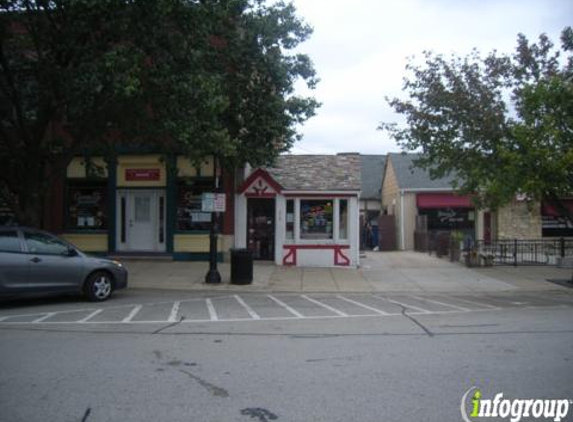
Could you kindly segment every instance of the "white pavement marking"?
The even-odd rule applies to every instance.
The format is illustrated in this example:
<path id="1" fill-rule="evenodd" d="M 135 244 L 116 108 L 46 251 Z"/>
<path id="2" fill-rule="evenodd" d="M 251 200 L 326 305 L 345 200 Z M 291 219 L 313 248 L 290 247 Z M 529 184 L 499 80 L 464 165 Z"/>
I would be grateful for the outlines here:
<path id="1" fill-rule="evenodd" d="M 467 312 L 472 311 L 468 308 L 463 307 L 443 302 L 425 298 L 418 296 L 411 296 L 412 298 L 427 302 L 432 303 L 443 306 L 448 307 L 462 311 Z"/>
<path id="2" fill-rule="evenodd" d="M 125 317 L 122 321 L 124 323 L 131 322 L 133 319 L 142 308 L 142 305 L 138 305 L 136 306 L 135 306 L 129 314 L 129 315 Z"/>
<path id="3" fill-rule="evenodd" d="M 247 312 L 251 317 L 253 319 L 258 320 L 262 318 L 239 296 L 238 295 L 234 295 L 234 297 L 239 304 L 243 307 L 244 307 Z"/>
<path id="4" fill-rule="evenodd" d="M 455 297 L 455 299 L 463 302 L 479 306 L 489 309 L 495 310 L 499 310 L 502 308 L 491 305 L 480 302 L 475 301 L 471 300 L 464 299 L 457 297 Z"/>
<path id="5" fill-rule="evenodd" d="M 376 308 L 348 298 L 344 296 L 340 295 L 335 296 L 342 300 L 363 308 L 374 312 L 380 315 L 390 315 L 390 314 L 386 312 Z"/>
<path id="6" fill-rule="evenodd" d="M 213 321 L 218 321 L 219 319 L 217 313 L 211 300 L 212 299 L 205 299 L 205 302 L 210 316 L 210 320 Z"/>
<path id="7" fill-rule="evenodd" d="M 268 298 L 272 300 L 276 303 L 281 306 L 292 314 L 296 316 L 298 318 L 305 318 L 304 315 L 303 315 L 285 303 L 275 297 L 271 295 L 267 295 Z"/>
<path id="8" fill-rule="evenodd" d="M 179 310 L 181 302 L 180 301 L 175 301 L 171 310 L 170 315 L 168 319 L 168 322 L 175 322 L 177 321 L 177 317 Z"/>
<path id="9" fill-rule="evenodd" d="M 320 306 L 340 316 L 347 316 L 349 315 L 339 310 L 321 302 L 315 299 L 311 298 L 306 295 L 299 295 L 304 299 Z"/>
<path id="10" fill-rule="evenodd" d="M 80 323 L 85 323 L 100 313 L 103 312 L 104 309 L 97 309 L 82 319 L 81 319 L 75 322 Z"/>
<path id="11" fill-rule="evenodd" d="M 57 314 L 54 312 L 50 312 L 52 313 L 48 313 L 43 316 L 32 321 L 30 322 L 33 323 L 38 323 L 42 322 L 55 315 Z"/>
<path id="12" fill-rule="evenodd" d="M 408 304 L 394 300 L 394 299 L 383 298 L 379 298 L 406 308 L 408 308 L 416 310 L 424 314 L 429 314 L 432 312 L 428 310 L 423 308 L 418 307 Z"/>

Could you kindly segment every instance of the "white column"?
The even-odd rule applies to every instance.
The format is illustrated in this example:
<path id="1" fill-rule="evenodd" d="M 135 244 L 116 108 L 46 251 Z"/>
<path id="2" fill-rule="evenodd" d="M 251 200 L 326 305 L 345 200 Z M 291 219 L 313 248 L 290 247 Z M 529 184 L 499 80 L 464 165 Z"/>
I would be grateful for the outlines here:
<path id="1" fill-rule="evenodd" d="M 235 233 L 234 242 L 234 248 L 247 248 L 247 199 L 244 195 L 240 194 L 235 194 L 235 222 L 234 229 Z"/>
<path id="2" fill-rule="evenodd" d="M 286 202 L 285 197 L 281 195 L 277 195 L 275 198 L 275 243 L 274 241 L 275 249 L 275 262 L 278 266 L 282 264 L 283 250 L 283 245 L 286 234 Z"/>

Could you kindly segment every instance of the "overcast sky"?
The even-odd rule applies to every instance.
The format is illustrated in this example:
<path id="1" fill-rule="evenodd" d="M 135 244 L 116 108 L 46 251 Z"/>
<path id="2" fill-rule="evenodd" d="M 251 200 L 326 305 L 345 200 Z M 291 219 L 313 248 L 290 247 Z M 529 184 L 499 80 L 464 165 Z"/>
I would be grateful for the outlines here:
<path id="1" fill-rule="evenodd" d="M 399 150 L 395 143 L 383 132 L 376 130 L 380 121 L 400 121 L 387 104 L 384 97 L 403 96 L 401 90 L 406 60 L 408 56 L 421 56 L 422 51 L 427 50 L 446 54 L 453 53 L 464 55 L 474 47 L 485 53 L 494 49 L 505 52 L 514 51 L 518 32 L 525 34 L 531 41 L 544 31 L 557 45 L 562 28 L 573 25 L 573 0 L 314 0 L 293 0 L 300 17 L 314 28 L 314 34 L 298 49 L 311 57 L 321 81 L 312 93 L 323 105 L 302 128 L 303 140 L 295 144 L 292 152 L 298 154 L 324 154 L 353 151 L 368 154 L 382 154 Z M 307 93 L 300 85 L 299 93 Z"/>

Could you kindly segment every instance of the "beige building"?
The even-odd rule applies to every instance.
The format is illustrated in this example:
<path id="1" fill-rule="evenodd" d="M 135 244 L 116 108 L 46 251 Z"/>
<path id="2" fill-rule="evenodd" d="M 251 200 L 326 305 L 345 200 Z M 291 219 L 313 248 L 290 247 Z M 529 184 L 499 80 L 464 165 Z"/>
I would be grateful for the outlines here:
<path id="1" fill-rule="evenodd" d="M 416 231 L 426 230 L 430 233 L 454 231 L 462 232 L 466 240 L 499 240 L 516 239 L 520 240 L 565 237 L 573 236 L 573 227 L 551 207 L 545 204 L 533 203 L 518 198 L 511 204 L 495 212 L 487 210 L 479 210 L 474 207 L 470 197 L 457 195 L 452 187 L 453 178 L 447 177 L 432 180 L 428 172 L 413 165 L 419 154 L 390 153 L 387 157 L 382 184 L 381 212 L 394 216 L 397 248 L 403 250 L 414 250 Z M 573 200 L 565 200 L 566 206 L 573 208 Z"/>

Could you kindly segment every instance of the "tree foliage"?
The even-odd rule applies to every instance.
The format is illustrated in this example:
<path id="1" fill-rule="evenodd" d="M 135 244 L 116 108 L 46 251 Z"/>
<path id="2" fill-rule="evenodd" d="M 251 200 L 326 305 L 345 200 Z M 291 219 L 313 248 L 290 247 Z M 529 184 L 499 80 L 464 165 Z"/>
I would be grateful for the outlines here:
<path id="1" fill-rule="evenodd" d="M 313 88 L 317 81 L 312 63 L 307 56 L 289 52 L 311 35 L 312 29 L 296 17 L 294 6 L 280 2 L 270 6 L 259 0 L 0 0 L 0 99 L 2 103 L 0 131 L 0 197 L 13 209 L 22 223 L 38 225 L 47 186 L 62 173 L 73 156 L 94 154 L 109 156 L 120 146 L 148 146 L 160 151 L 182 153 L 196 161 L 213 154 L 230 166 L 248 161 L 255 165 L 269 163 L 281 152 L 287 151 L 298 138 L 296 126 L 312 116 L 319 104 L 312 98 L 295 96 L 294 83 L 300 78 Z"/>
<path id="2" fill-rule="evenodd" d="M 525 36 L 519 35 L 515 54 L 500 54 L 494 51 L 483 57 L 477 50 L 464 57 L 454 55 L 447 57 L 429 52 L 424 52 L 424 64 L 409 62 L 407 69 L 410 74 L 404 81 L 404 89 L 409 99 L 386 99 L 396 112 L 405 116 L 406 124 L 382 123 L 379 128 L 388 131 L 404 150 L 423 152 L 416 164 L 429 170 L 432 177 L 454 176 L 456 185 L 461 192 L 474 194 L 478 205 L 497 208 L 513 200 L 517 193 L 533 200 L 548 200 L 567 214 L 559 199 L 573 194 L 573 38 L 573 29 L 567 28 L 562 32 L 560 49 L 556 48 L 546 35 L 541 35 L 536 43 L 530 43 Z"/>

